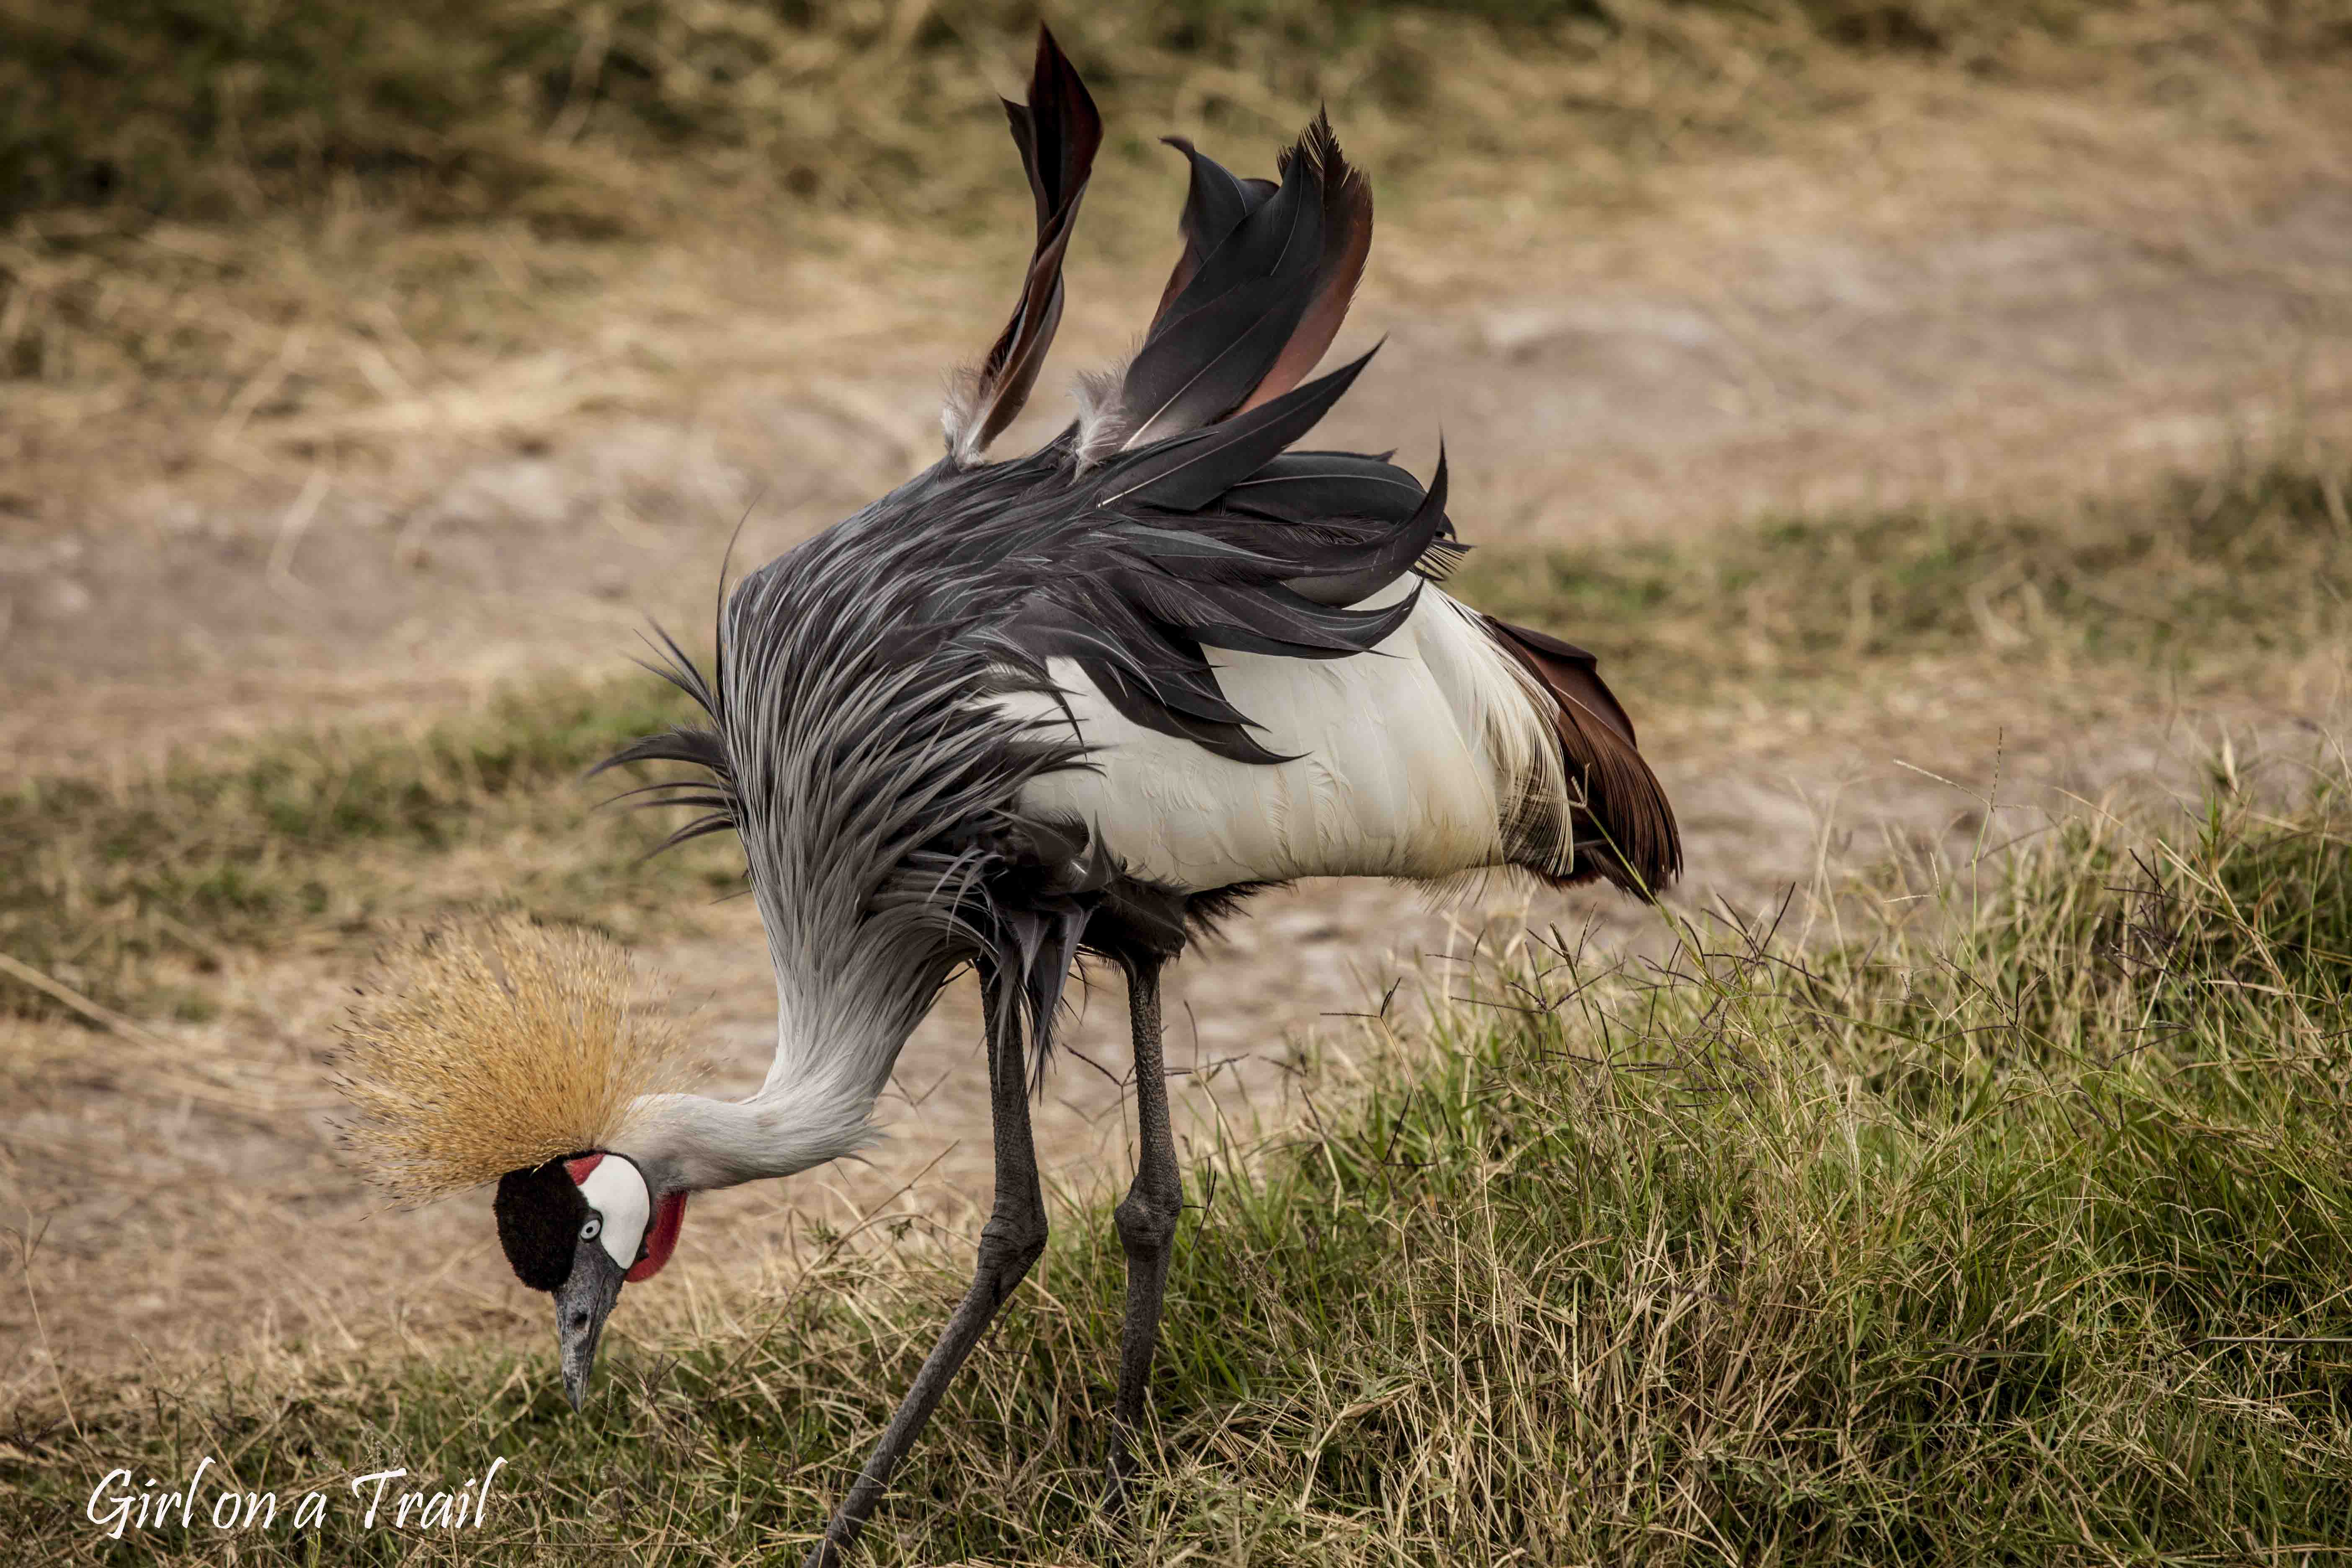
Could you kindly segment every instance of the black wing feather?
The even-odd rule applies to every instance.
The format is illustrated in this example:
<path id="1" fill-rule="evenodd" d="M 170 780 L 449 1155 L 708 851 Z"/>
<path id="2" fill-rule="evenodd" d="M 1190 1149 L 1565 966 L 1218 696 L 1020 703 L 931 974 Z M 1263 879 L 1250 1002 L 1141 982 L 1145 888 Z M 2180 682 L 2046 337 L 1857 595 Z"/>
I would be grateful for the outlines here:
<path id="1" fill-rule="evenodd" d="M 1293 164 L 1313 162 L 1320 203 L 1320 250 L 1297 326 L 1276 360 L 1239 411 L 1244 412 L 1288 391 L 1311 372 L 1338 335 L 1368 259 L 1372 233 L 1372 199 L 1368 183 L 1344 160 L 1326 113 L 1320 112 L 1283 162 L 1286 176 Z"/>
<path id="2" fill-rule="evenodd" d="M 1312 283 L 1322 255 L 1322 205 L 1318 174 L 1307 159 L 1297 159 L 1276 195 L 1253 209 L 1207 257 L 1165 312 L 1134 358 L 1122 383 L 1120 403 L 1131 431 L 1122 445 L 1131 450 L 1222 419 L 1245 403 L 1281 355 L 1312 299 Z"/>
<path id="3" fill-rule="evenodd" d="M 1169 136 L 1162 141 L 1183 153 L 1191 164 L 1187 199 L 1179 226 L 1184 247 L 1165 286 L 1147 337 L 1159 328 L 1173 301 L 1182 293 L 1210 253 L 1216 249 L 1244 219 L 1273 195 L 1279 187 L 1274 181 L 1239 177 L 1199 152 L 1188 139 Z"/>
<path id="4" fill-rule="evenodd" d="M 1349 388 L 1377 351 L 1377 346 L 1356 361 L 1244 415 L 1144 450 L 1107 468 L 1098 483 L 1098 504 L 1107 507 L 1119 502 L 1180 511 L 1198 510 L 1248 478 L 1310 429 Z"/>
<path id="5" fill-rule="evenodd" d="M 1383 459 L 1351 453 L 1291 451 L 1271 460 L 1252 476 L 1229 488 L 1221 501 L 1227 510 L 1284 522 L 1347 519 L 1375 519 L 1399 524 L 1411 517 L 1423 500 L 1423 488 L 1410 473 Z"/>
<path id="6" fill-rule="evenodd" d="M 1334 563 L 1332 568 L 1290 580 L 1289 586 L 1306 597 L 1324 605 L 1351 605 L 1380 590 L 1419 563 L 1452 531 L 1445 511 L 1448 470 L 1442 445 L 1436 468 L 1419 506 L 1404 523 L 1370 548 L 1349 552 L 1345 563 Z"/>

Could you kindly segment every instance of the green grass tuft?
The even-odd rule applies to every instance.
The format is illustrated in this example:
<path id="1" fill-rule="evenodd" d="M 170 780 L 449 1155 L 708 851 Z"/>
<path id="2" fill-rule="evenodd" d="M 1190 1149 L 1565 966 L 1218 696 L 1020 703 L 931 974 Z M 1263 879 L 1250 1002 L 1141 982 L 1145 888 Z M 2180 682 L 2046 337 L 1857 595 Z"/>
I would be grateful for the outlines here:
<path id="1" fill-rule="evenodd" d="M 561 680 L 500 697 L 480 713 L 388 737 L 378 731 L 326 731 L 278 737 L 228 761 L 175 762 L 128 779 L 35 778 L 0 795 L 0 951 L 106 1003 L 124 1006 L 142 998 L 149 963 L 163 953 L 208 963 L 223 949 L 275 946 L 380 929 L 383 921 L 493 896 L 568 918 L 590 918 L 740 885 L 725 854 L 688 852 L 637 866 L 667 830 L 647 814 L 595 809 L 624 784 L 582 782 L 583 772 L 630 739 L 688 716 L 654 681 L 635 679 L 604 686 Z M 460 888 L 435 872 L 466 858 L 497 858 L 499 877 Z M 57 1005 L 21 983 L 0 976 L 0 1004 L 40 1015 Z"/>
<path id="2" fill-rule="evenodd" d="M 2195 660 L 2296 653 L 2340 641 L 2352 626 L 2352 519 L 2344 468 L 2326 463 L 2228 465 L 2209 475 L 2178 479 L 2148 494 L 2087 501 L 2071 517 L 1919 510 L 1777 521 L 1690 545 L 1620 543 L 1577 549 L 1474 551 L 1456 579 L 1463 595 L 1496 614 L 1553 630 L 1601 652 L 1608 677 L 1643 692 L 1690 693 L 1733 680 L 1834 676 L 1868 658 L 1904 659 L 1990 654 L 2007 665 L 2063 671 L 2074 659 L 2179 667 Z"/>

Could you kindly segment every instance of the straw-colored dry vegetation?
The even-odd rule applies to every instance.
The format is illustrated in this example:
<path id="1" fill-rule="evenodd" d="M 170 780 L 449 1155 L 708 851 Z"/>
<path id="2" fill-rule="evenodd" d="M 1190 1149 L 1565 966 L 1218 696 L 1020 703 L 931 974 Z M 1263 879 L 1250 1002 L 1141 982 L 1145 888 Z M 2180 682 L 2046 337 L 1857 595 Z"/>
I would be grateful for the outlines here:
<path id="1" fill-rule="evenodd" d="M 196 412 L 205 431 L 367 402 L 561 332 L 654 259 L 671 274 L 698 246 L 741 267 L 761 248 L 845 246 L 867 219 L 942 225 L 1009 263 L 1024 197 L 1005 182 L 995 106 L 1037 15 L 1029 4 L 868 0 L 823 6 L 711 0 L 690 5 L 544 0 L 383 5 L 245 0 L 10 0 L 0 7 L 0 382 L 42 417 L 17 438 L 71 443 L 54 425 L 101 414 Z M 1540 207 L 1570 193 L 1586 207 L 1638 202 L 1652 170 L 1695 154 L 1798 142 L 1825 116 L 1940 112 L 1955 84 L 2054 87 L 2220 131 L 2352 48 L 2352 27 L 2330 7 L 2168 0 L 1769 0 L 1760 5 L 1658 0 L 1166 0 L 1150 5 L 1060 7 L 1051 20 L 1098 92 L 1120 106 L 1108 171 L 1154 158 L 1147 132 L 1172 126 L 1251 146 L 1286 140 L 1317 100 L 1331 103 L 1360 161 L 1380 170 L 1383 202 L 1429 203 L 1440 226 Z M 1100 179 L 1089 243 L 1159 253 L 1167 215 Z"/>
<path id="2" fill-rule="evenodd" d="M 2001 858 L 1904 868 L 1895 896 L 1833 942 L 1700 922 L 1658 967 L 1603 966 L 1568 940 L 1532 941 L 1477 973 L 1408 1042 L 1378 1026 L 1324 1064 L 1328 1103 L 1297 1143 L 1199 1170 L 1173 1279 L 1151 1481 L 1123 1525 L 1095 1510 L 1122 1268 L 1104 1213 L 1077 1211 L 958 1388 L 871 1536 L 866 1562 L 2016 1563 L 2317 1560 L 2352 1537 L 2352 837 L 2340 758 L 2153 817 L 2088 816 Z M 8 1538 L 36 1552 L 89 1549 L 76 1510 L 89 1479 L 119 1463 L 169 1479 L 212 1454 L 245 1489 L 334 1488 L 385 1453 L 451 1485 L 504 1454 L 518 1481 L 482 1531 L 428 1547 L 432 1561 L 746 1562 L 803 1542 L 919 1357 L 953 1286 L 944 1272 L 817 1237 L 783 1288 L 719 1302 L 615 1362 L 598 1405 L 572 1417 L 544 1358 L 447 1354 L 392 1370 L 213 1386 L 20 1426 L 11 1438 Z M 224 1542 L 202 1525 L 140 1535 L 139 1557 L 210 1561 Z M 321 1539 L 332 1561 L 404 1560 L 409 1541 L 341 1528 Z M 283 1532 L 237 1537 L 240 1561 L 315 1561 L 321 1548 Z"/>

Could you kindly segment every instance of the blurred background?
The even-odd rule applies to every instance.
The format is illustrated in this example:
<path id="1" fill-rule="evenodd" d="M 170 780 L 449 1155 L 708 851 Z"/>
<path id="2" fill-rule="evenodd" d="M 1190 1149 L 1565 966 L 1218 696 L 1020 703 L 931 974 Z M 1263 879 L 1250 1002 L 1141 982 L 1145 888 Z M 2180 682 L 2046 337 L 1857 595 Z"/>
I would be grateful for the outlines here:
<path id="1" fill-rule="evenodd" d="M 759 561 L 931 461 L 944 379 L 998 330 L 1029 246 L 1029 200 L 994 98 L 1020 92 L 1037 10 L 1016 4 L 299 0 L 0 0 L 0 1209 L 26 1218 L 0 1306 L 11 1399 L 163 1376 L 191 1355 L 338 1356 L 378 1343 L 544 1335 L 473 1210 L 378 1215 L 331 1157 L 326 1058 L 341 999 L 390 931 L 458 909 L 515 906 L 615 930 L 668 973 L 720 1080 L 756 1080 L 773 1006 L 753 920 L 722 845 L 639 866 L 652 826 L 591 808 L 579 770 L 670 709 L 626 661 L 646 620 L 705 627 L 729 536 Z M 2344 687 L 2344 428 L 2352 408 L 2352 10 L 2291 0 L 1327 0 L 1053 8 L 1111 128 L 1076 244 L 1059 353 L 1014 440 L 1055 427 L 1068 375 L 1130 350 L 1169 266 L 1183 175 L 1166 132 L 1258 174 L 1320 103 L 1378 193 L 1378 242 L 1341 350 L 1387 344 L 1327 433 L 1427 469 L 1446 439 L 1469 597 L 1595 647 L 1685 814 L 1695 903 L 1769 904 L 1778 889 L 1898 847 L 1983 832 L 1990 780 L 2004 806 L 2100 791 L 2332 721 Z M 1601 902 L 1508 893 L 1448 914 L 1385 889 L 1306 888 L 1265 901 L 1190 1019 L 1178 1058 L 1241 1064 L 1190 1091 L 1199 1116 L 1278 1100 L 1286 1052 L 1426 955 L 1496 923 L 1632 924 Z M 977 1108 L 956 1097 L 978 1035 L 959 994 L 909 1051 L 898 1142 L 871 1170 L 699 1204 L 681 1272 L 717 1282 L 761 1267 L 794 1215 L 845 1215 L 920 1175 L 913 1203 L 956 1204 L 985 1180 Z M 1044 1126 L 1078 1184 L 1121 1157 L 1117 1083 L 1071 1066 Z M 1087 1023 L 1118 1068 L 1114 998 Z"/>
<path id="2" fill-rule="evenodd" d="M 1026 248 L 1025 199 L 993 98 L 1018 89 L 1035 8 L 1024 5 L 482 3 L 379 6 L 227 0 L 12 0 L 0 9 L 0 506 L 14 757 L 79 763 L 213 733 L 306 717 L 308 701 L 582 658 L 644 603 L 674 612 L 708 588 L 717 535 L 745 515 L 762 548 L 927 461 L 939 379 L 988 341 Z M 1112 136 L 1079 241 L 1063 374 L 1128 348 L 1167 263 L 1181 163 L 1156 138 L 1187 133 L 1238 166 L 1260 164 L 1322 102 L 1376 182 L 1384 221 L 1357 338 L 1393 343 L 1340 433 L 1428 458 L 1442 425 L 1461 450 L 1469 531 L 1483 540 L 1654 536 L 1781 510 L 2086 489 L 2329 403 L 2351 21 L 2336 5 L 1811 0 L 1800 5 L 1266 2 L 1073 8 L 1054 19 L 1108 110 Z M 1066 416 L 1050 384 L 1030 429 Z"/>

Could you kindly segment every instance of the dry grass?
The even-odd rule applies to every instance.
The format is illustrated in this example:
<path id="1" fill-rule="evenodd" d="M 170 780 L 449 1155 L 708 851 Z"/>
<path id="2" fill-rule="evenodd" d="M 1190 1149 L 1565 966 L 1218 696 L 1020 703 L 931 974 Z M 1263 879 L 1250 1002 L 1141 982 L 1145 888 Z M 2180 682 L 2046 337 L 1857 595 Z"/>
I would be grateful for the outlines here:
<path id="1" fill-rule="evenodd" d="M 1417 1041 L 1374 1034 L 1323 1066 L 1328 1096 L 1304 1143 L 1226 1155 L 1199 1173 L 1172 1284 L 1152 1475 L 1124 1525 L 1094 1506 L 1121 1277 L 1106 1212 L 1081 1205 L 952 1397 L 869 1539 L 866 1562 L 2046 1563 L 2293 1560 L 2352 1540 L 2351 1064 L 2352 837 L 2341 760 L 2152 816 L 2086 816 L 2000 859 L 1903 869 L 1878 914 L 1802 953 L 1764 929 L 1688 928 L 1659 968 L 1598 967 L 1570 942 L 1535 942 L 1465 972 Z M 6 1439 L 9 1540 L 54 1562 L 96 1554 L 79 1504 L 108 1466 L 178 1478 L 207 1453 L 241 1488 L 331 1488 L 382 1461 L 455 1482 L 504 1455 L 514 1480 L 483 1533 L 422 1542 L 390 1532 L 237 1538 L 240 1561 L 335 1560 L 739 1562 L 803 1543 L 922 1352 L 954 1284 L 942 1268 L 814 1237 L 790 1283 L 714 1301 L 614 1363 L 609 1390 L 583 1418 L 568 1415 L 547 1357 L 452 1356 L 183 1386 L 21 1424 Z M 134 1532 L 108 1560 L 212 1561 L 225 1542 L 203 1525 Z"/>
<path id="2" fill-rule="evenodd" d="M 434 223 L 515 215 L 541 227 L 609 235 L 674 218 L 704 192 L 676 189 L 674 176 L 824 206 L 933 216 L 961 210 L 993 171 L 948 133 L 996 125 L 990 89 L 1017 69 L 1036 21 L 1034 8 L 992 0 L 945 8 L 867 2 L 815 9 L 714 0 L 688 8 L 540 0 L 433 1 L 388 10 L 321 0 L 270 8 L 153 0 L 103 6 L 68 3 L 0 11 L 13 112 L 0 126 L 0 218 L 79 210 L 244 222 L 292 208 L 316 219 L 364 201 Z M 2352 43 L 2341 18 L 2268 5 L 2110 0 L 1967 4 L 1960 0 L 1793 0 L 1757 5 L 1580 0 L 1265 0 L 1244 5 L 1160 0 L 1109 11 L 1074 7 L 1047 18 L 1101 90 L 1191 123 L 1280 135 L 1315 99 L 1343 100 L 1411 170 L 1427 166 L 1428 148 L 1399 120 L 1475 126 L 1507 156 L 1546 111 L 1572 118 L 1581 146 L 1624 149 L 1710 135 L 1746 138 L 1849 94 L 1865 73 L 1840 60 L 1928 60 L 1978 77 L 2146 75 L 2166 91 L 2219 54 L 2242 69 L 2308 60 Z"/>
<path id="3" fill-rule="evenodd" d="M 810 12 L 724 0 L 687 7 L 530 1 L 371 8 L 315 0 L 286 8 L 148 0 L 136 6 L 0 5 L 0 394 L 22 413 L 4 454 L 27 461 L 94 416 L 186 417 L 219 442 L 291 416 L 414 397 L 535 344 L 582 333 L 620 297 L 648 314 L 711 305 L 713 289 L 680 286 L 680 272 L 739 273 L 780 252 L 860 250 L 914 219 L 1010 270 L 1026 241 L 992 98 L 1016 79 L 1033 10 L 997 0 L 948 8 L 873 3 Z M 2296 122 L 2294 81 L 2346 47 L 2346 29 L 2326 16 L 2257 5 L 1862 3 L 1346 5 L 1279 0 L 1234 8 L 1180 0 L 1149 6 L 1071 8 L 1053 20 L 1117 117 L 1110 168 L 1149 161 L 1154 178 L 1098 180 L 1088 244 L 1160 257 L 1166 168 L 1145 133 L 1172 127 L 1240 147 L 1273 146 L 1326 100 L 1388 202 L 1482 229 L 1529 212 L 1605 209 L 1641 200 L 1655 170 L 1717 153 L 1800 142 L 1822 122 L 1901 122 L 2024 88 L 2158 117 L 2124 140 L 2189 147 L 2257 142 Z M 2053 113 L 2037 132 L 2071 145 L 2087 132 L 2079 114 Z"/>

